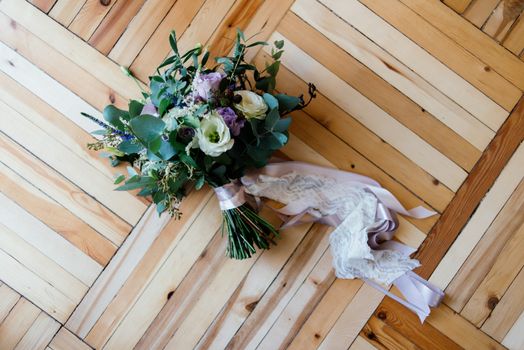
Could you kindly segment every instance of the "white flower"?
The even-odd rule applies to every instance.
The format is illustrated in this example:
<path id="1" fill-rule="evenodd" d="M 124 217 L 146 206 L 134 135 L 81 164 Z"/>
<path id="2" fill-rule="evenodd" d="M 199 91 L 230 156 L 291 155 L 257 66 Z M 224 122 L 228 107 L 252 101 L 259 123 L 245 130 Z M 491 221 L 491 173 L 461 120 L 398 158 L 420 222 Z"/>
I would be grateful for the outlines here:
<path id="1" fill-rule="evenodd" d="M 239 103 L 235 103 L 234 106 L 237 110 L 241 111 L 247 119 L 255 118 L 258 119 L 265 119 L 266 114 L 268 107 L 263 98 L 259 95 L 251 91 L 245 90 L 235 91 L 235 95 L 239 95 L 242 99 Z"/>
<path id="2" fill-rule="evenodd" d="M 167 112 L 162 119 L 165 122 L 167 131 L 171 131 L 177 129 L 179 122 L 178 124 L 178 119 L 184 116 L 187 112 L 187 111 L 181 108 L 175 107 Z"/>
<path id="3" fill-rule="evenodd" d="M 233 147 L 234 141 L 231 137 L 229 129 L 220 115 L 215 110 L 212 113 L 206 114 L 200 123 L 200 128 L 197 129 L 194 141 L 198 142 L 198 147 L 206 154 L 213 157 L 216 157 L 229 150 Z"/>

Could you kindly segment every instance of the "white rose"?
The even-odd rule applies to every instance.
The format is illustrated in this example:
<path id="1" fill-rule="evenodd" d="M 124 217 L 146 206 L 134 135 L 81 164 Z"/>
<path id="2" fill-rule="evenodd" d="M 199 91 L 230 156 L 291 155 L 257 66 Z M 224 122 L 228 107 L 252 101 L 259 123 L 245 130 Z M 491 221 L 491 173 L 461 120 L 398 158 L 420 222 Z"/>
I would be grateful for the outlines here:
<path id="1" fill-rule="evenodd" d="M 246 119 L 256 118 L 257 119 L 265 119 L 266 114 L 268 107 L 263 98 L 259 95 L 251 91 L 245 90 L 235 91 L 235 95 L 239 95 L 243 98 L 241 100 L 237 105 L 235 102 L 234 107 L 243 113 Z"/>
<path id="2" fill-rule="evenodd" d="M 199 148 L 206 154 L 213 157 L 216 157 L 229 150 L 233 147 L 234 141 L 231 137 L 229 129 L 220 115 L 219 115 L 214 111 L 204 116 L 200 123 L 200 128 L 197 129 L 195 138 Z"/>

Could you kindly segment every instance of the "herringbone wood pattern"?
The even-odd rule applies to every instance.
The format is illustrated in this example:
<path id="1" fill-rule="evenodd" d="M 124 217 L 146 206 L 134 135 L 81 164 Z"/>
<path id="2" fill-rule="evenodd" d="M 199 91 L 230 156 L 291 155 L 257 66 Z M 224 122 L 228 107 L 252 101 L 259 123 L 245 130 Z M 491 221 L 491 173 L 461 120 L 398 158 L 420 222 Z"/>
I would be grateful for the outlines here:
<path id="1" fill-rule="evenodd" d="M 524 85 L 522 16 L 501 26 L 503 5 L 493 0 L 249 0 L 0 0 L 0 349 L 240 349 L 456 349 L 524 348 L 524 145 L 524 102 L 520 102 Z M 331 266 L 327 226 L 306 224 L 284 231 L 278 246 L 245 262 L 225 259 L 218 204 L 209 189 L 191 193 L 184 201 L 182 221 L 157 216 L 150 203 L 129 193 L 112 192 L 114 175 L 126 169 L 109 167 L 107 161 L 84 147 L 96 126 L 79 116 L 81 111 L 97 115 L 108 102 L 124 108 L 128 98 L 139 96 L 136 86 L 121 73 L 119 65 L 127 66 L 145 83 L 153 69 L 169 54 L 168 33 L 175 28 L 182 50 L 199 42 L 209 46 L 214 56 L 229 52 L 236 26 L 260 40 L 286 39 L 286 46 L 277 89 L 298 95 L 306 90 L 308 81 L 316 82 L 320 96 L 303 112 L 295 113 L 291 140 L 283 152 L 287 157 L 369 175 L 393 192 L 407 207 L 426 205 L 440 214 L 425 220 L 402 219 L 397 239 L 420 249 L 417 255 L 423 265 L 417 272 L 447 291 L 446 301 L 421 325 L 415 315 L 359 281 L 336 279 Z M 249 58 L 263 66 L 267 54 L 263 49 Z"/>

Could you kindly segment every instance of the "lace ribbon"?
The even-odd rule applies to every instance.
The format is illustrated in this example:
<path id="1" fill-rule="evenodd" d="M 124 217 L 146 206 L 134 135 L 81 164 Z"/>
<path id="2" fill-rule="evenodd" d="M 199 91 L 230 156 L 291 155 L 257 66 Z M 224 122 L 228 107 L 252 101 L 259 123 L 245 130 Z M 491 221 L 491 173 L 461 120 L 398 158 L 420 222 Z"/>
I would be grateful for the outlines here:
<path id="1" fill-rule="evenodd" d="M 245 191 L 256 197 L 265 197 L 285 203 L 283 208 L 273 208 L 284 221 L 283 228 L 309 221 L 321 223 L 337 228 L 330 235 L 330 241 L 336 275 L 341 278 L 361 278 L 366 282 L 416 313 L 422 322 L 430 314 L 430 307 L 437 307 L 445 295 L 442 291 L 411 271 L 419 265 L 418 261 L 408 258 L 416 250 L 392 239 L 398 223 L 395 213 L 415 218 L 426 218 L 437 214 L 421 206 L 408 210 L 387 190 L 381 187 L 379 183 L 368 177 L 335 169 L 331 169 L 300 162 L 282 162 L 269 164 L 244 176 L 240 181 L 236 180 L 229 184 L 215 189 L 222 210 L 232 209 L 245 203 Z M 401 299 L 380 284 L 394 284 L 406 299 Z M 354 217 L 357 210 L 362 215 Z M 367 234 L 365 238 L 359 236 Z"/>

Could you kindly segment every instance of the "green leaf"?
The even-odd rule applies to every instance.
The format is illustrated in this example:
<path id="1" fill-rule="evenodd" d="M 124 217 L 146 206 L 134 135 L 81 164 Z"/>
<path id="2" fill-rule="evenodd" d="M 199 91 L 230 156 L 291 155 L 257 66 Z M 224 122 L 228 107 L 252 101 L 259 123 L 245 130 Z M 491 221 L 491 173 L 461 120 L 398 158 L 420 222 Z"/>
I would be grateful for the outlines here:
<path id="1" fill-rule="evenodd" d="M 271 111 L 273 109 L 278 109 L 279 105 L 279 101 L 272 95 L 268 93 L 264 93 L 263 96 L 263 98 Z"/>
<path id="2" fill-rule="evenodd" d="M 266 46 L 269 45 L 267 42 L 263 41 L 257 41 L 255 42 L 254 42 L 248 45 L 247 48 L 248 48 L 260 45 L 262 46 Z"/>
<path id="3" fill-rule="evenodd" d="M 177 45 L 176 33 L 173 29 L 173 31 L 171 31 L 169 39 L 170 45 L 174 53 L 178 56 L 179 56 L 179 53 Z"/>
<path id="4" fill-rule="evenodd" d="M 272 130 L 278 121 L 279 121 L 280 117 L 278 110 L 275 108 L 270 110 L 265 119 L 265 125 L 266 129 L 271 130 Z"/>
<path id="5" fill-rule="evenodd" d="M 276 76 L 279 70 L 280 65 L 280 61 L 275 61 L 270 65 L 266 67 L 266 71 L 272 76 Z"/>
<path id="6" fill-rule="evenodd" d="M 159 116 L 163 116 L 167 109 L 171 103 L 172 102 L 168 99 L 164 98 L 163 97 L 160 101 L 158 109 L 158 112 Z"/>
<path id="7" fill-rule="evenodd" d="M 118 184 L 125 180 L 125 175 L 120 174 L 120 175 L 117 176 L 114 181 L 114 184 Z"/>
<path id="8" fill-rule="evenodd" d="M 144 147 L 139 143 L 135 141 L 137 140 L 124 140 L 126 141 L 122 141 L 118 146 L 118 149 L 126 154 L 135 154 L 140 152 Z"/>
<path id="9" fill-rule="evenodd" d="M 177 151 L 174 146 L 167 141 L 162 140 L 161 145 L 157 153 L 158 153 L 163 160 L 168 160 L 174 156 L 177 152 Z"/>
<path id="10" fill-rule="evenodd" d="M 160 136 L 158 136 L 156 137 L 150 141 L 149 141 L 147 146 L 148 150 L 156 155 L 160 148 L 162 143 L 162 140 Z"/>
<path id="11" fill-rule="evenodd" d="M 275 47 L 279 48 L 277 49 L 282 49 L 284 45 L 284 40 L 278 40 L 274 42 Z"/>
<path id="12" fill-rule="evenodd" d="M 148 143 L 152 141 L 160 135 L 163 131 L 165 127 L 165 123 L 160 119 L 156 117 L 149 115 L 143 115 L 133 118 L 130 122 L 130 126 L 136 136 L 143 142 Z"/>
<path id="13" fill-rule="evenodd" d="M 190 166 L 194 168 L 198 168 L 198 166 L 195 161 L 191 157 L 184 153 L 181 153 L 179 156 L 182 162 L 189 166 Z"/>
<path id="14" fill-rule="evenodd" d="M 273 130 L 279 132 L 283 132 L 287 131 L 291 123 L 292 119 L 293 118 L 286 118 L 278 120 L 278 121 L 273 128 Z"/>
<path id="15" fill-rule="evenodd" d="M 272 54 L 272 58 L 275 60 L 279 60 L 281 57 L 284 51 L 285 50 L 280 50 L 278 51 L 277 51 Z"/>
<path id="16" fill-rule="evenodd" d="M 123 131 L 126 128 L 120 119 L 129 120 L 129 115 L 127 111 L 121 110 L 117 108 L 113 105 L 109 105 L 104 108 L 103 115 L 105 120 L 110 124 L 116 128 Z"/>
<path id="17" fill-rule="evenodd" d="M 198 178 L 195 183 L 195 188 L 196 190 L 200 190 L 203 186 L 205 184 L 205 180 L 204 176 L 202 176 Z"/>
<path id="18" fill-rule="evenodd" d="M 141 114 L 142 111 L 144 106 L 145 105 L 140 102 L 135 100 L 131 100 L 129 104 L 129 114 L 130 118 L 133 118 Z"/>
<path id="19" fill-rule="evenodd" d="M 153 178 L 146 176 L 147 177 L 142 177 L 137 181 L 132 182 L 128 181 L 124 185 L 120 186 L 115 189 L 117 191 L 127 191 L 136 189 L 155 184 L 155 180 Z"/>
<path id="20" fill-rule="evenodd" d="M 101 130 L 97 130 L 90 132 L 90 134 L 95 135 L 106 135 L 108 132 L 108 130 L 104 129 L 99 129 Z"/>
<path id="21" fill-rule="evenodd" d="M 245 41 L 244 33 L 238 28 L 237 29 L 237 37 L 240 39 L 242 39 L 242 41 Z"/>
<path id="22" fill-rule="evenodd" d="M 291 111 L 295 109 L 300 103 L 301 102 L 300 98 L 294 96 L 290 96 L 285 94 L 278 94 L 274 96 L 278 101 L 281 107 L 282 112 L 283 111 Z"/>
<path id="23" fill-rule="evenodd" d="M 284 133 L 276 132 L 275 132 L 271 134 L 278 142 L 280 146 L 278 148 L 282 147 L 283 146 L 287 143 L 288 139 L 288 138 Z"/>

